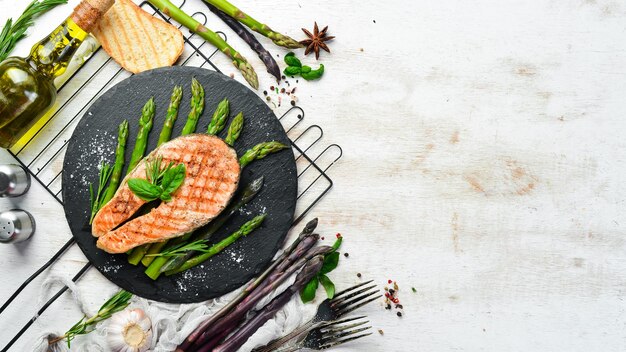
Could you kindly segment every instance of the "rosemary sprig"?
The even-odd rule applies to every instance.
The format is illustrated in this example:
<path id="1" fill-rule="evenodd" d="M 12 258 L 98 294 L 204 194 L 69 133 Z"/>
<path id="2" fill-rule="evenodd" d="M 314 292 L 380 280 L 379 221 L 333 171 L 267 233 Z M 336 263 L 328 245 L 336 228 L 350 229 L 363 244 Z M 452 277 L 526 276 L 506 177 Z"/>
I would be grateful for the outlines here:
<path id="1" fill-rule="evenodd" d="M 183 243 L 179 245 L 163 251 L 163 252 L 151 254 L 147 254 L 144 256 L 165 257 L 175 257 L 185 255 L 189 251 L 195 251 L 203 253 L 209 252 L 211 247 L 207 243 L 207 239 L 202 239 L 186 244 Z"/>
<path id="2" fill-rule="evenodd" d="M 0 34 L 0 61 L 4 60 L 14 48 L 18 41 L 25 37 L 27 29 L 34 24 L 34 18 L 61 4 L 66 4 L 68 0 L 33 0 L 17 20 L 14 24 L 12 18 L 9 18 L 6 22 Z"/>
<path id="3" fill-rule="evenodd" d="M 113 168 L 109 164 L 102 162 L 99 175 L 98 188 L 96 193 L 94 193 L 93 185 L 91 183 L 89 187 L 90 197 L 90 206 L 91 214 L 89 223 L 91 224 L 95 216 L 102 206 L 103 204 L 103 199 L 105 192 L 106 185 L 112 174 Z"/>
<path id="4" fill-rule="evenodd" d="M 76 336 L 87 334 L 95 330 L 95 326 L 96 324 L 109 318 L 115 313 L 125 309 L 129 305 L 132 294 L 122 289 L 102 305 L 97 314 L 90 318 L 84 317 L 73 326 L 63 335 L 49 341 L 50 346 L 51 345 L 66 338 L 68 347 L 69 349 L 71 342 Z"/>

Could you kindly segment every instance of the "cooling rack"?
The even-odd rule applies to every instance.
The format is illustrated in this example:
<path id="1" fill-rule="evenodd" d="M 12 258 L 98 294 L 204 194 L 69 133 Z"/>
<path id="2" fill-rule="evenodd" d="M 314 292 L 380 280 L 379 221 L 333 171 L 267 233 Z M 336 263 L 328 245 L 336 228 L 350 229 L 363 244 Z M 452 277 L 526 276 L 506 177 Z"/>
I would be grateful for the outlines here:
<path id="1" fill-rule="evenodd" d="M 70 78 L 59 87 L 57 102 L 44 124 L 30 137 L 9 151 L 16 161 L 27 169 L 34 180 L 42 185 L 52 197 L 62 204 L 62 169 L 65 150 L 76 125 L 88 107 L 103 93 L 115 84 L 131 75 L 114 62 L 100 47 Z M 322 142 L 324 133 L 322 128 L 315 124 L 308 125 L 304 122 L 305 112 L 300 106 L 293 106 L 278 117 L 289 137 L 294 151 L 298 173 L 298 201 L 293 225 L 298 224 L 307 214 L 332 188 L 333 183 L 328 174 L 329 169 L 342 157 L 342 148 L 336 144 L 326 144 Z M 185 49 L 177 65 L 201 67 L 222 72 L 211 60 L 218 51 L 190 32 L 183 30 Z M 69 248 L 76 243 L 71 237 L 50 259 L 21 284 L 9 299 L 0 308 L 0 314 L 6 309 L 29 283 L 57 260 Z M 52 305 L 69 288 L 65 285 L 43 305 L 2 350 L 7 351 L 48 307 Z M 181 27 L 144 0 L 140 5 L 144 10 L 168 22 Z M 92 265 L 88 263 L 75 274 L 71 281 L 76 282 Z M 201 12 L 196 12 L 191 16 L 206 25 L 207 17 Z M 179 7 L 184 7 L 187 0 L 182 0 Z M 218 32 L 226 41 L 226 34 Z"/>

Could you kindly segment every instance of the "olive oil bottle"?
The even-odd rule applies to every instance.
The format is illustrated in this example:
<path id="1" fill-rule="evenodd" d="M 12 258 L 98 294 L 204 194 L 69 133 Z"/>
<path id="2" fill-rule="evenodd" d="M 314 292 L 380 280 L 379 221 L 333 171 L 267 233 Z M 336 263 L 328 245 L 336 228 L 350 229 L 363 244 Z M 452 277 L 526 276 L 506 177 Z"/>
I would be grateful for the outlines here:
<path id="1" fill-rule="evenodd" d="M 56 88 L 54 84 L 54 79 L 63 74 L 80 45 L 102 16 L 113 4 L 115 0 L 83 0 L 68 18 L 48 36 L 33 46 L 27 58 L 11 57 L 0 63 L 0 147 L 8 149 L 15 145 L 45 114 L 52 106 L 56 97 Z"/>

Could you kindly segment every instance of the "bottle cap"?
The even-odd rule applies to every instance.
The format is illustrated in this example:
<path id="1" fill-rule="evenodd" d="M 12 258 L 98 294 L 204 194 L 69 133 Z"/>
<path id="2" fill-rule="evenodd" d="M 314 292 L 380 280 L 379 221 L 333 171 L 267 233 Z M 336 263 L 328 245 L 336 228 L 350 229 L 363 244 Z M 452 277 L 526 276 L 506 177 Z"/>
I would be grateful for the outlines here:
<path id="1" fill-rule="evenodd" d="M 97 24 L 100 19 L 114 4 L 115 0 L 82 0 L 75 8 L 70 18 L 81 28 L 87 32 L 91 32 L 92 30 Z"/>

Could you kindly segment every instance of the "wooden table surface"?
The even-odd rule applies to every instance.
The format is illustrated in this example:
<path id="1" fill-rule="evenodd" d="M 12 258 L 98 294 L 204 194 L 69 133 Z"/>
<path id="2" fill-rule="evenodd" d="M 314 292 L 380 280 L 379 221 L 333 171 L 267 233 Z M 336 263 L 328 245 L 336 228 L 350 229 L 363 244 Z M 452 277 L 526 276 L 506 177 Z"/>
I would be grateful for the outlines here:
<path id="1" fill-rule="evenodd" d="M 377 304 L 362 311 L 370 317 L 375 328 L 385 331 L 337 351 L 622 351 L 626 349 L 626 236 L 626 213 L 623 209 L 626 193 L 626 126 L 624 122 L 626 81 L 626 4 L 610 0 L 516 1 L 373 1 L 357 2 L 321 0 L 235 2 L 281 31 L 301 38 L 300 27 L 311 28 L 315 20 L 338 38 L 330 43 L 332 54 L 321 54 L 327 72 L 319 82 L 299 83 L 299 103 L 307 112 L 306 121 L 323 126 L 325 142 L 341 144 L 345 155 L 330 171 L 335 186 L 310 215 L 320 217 L 320 230 L 328 239 L 339 231 L 345 236 L 344 249 L 350 254 L 331 275 L 340 288 L 358 282 L 357 272 L 384 285 L 388 279 L 397 280 L 405 313 L 401 319 Z M 18 207 L 32 212 L 39 226 L 36 235 L 24 244 L 0 246 L 0 301 L 4 301 L 20 283 L 71 237 L 61 206 L 36 183 L 24 198 L 0 200 L 0 210 Z M 87 261 L 76 246 L 31 285 L 1 317 L 0 345 L 4 345 L 35 311 L 42 281 L 53 275 L 71 278 Z M 41 316 L 13 350 L 28 351 L 34 338 L 44 330 L 66 330 L 81 314 L 66 294 Z M 95 270 L 91 270 L 77 283 L 93 310 L 116 289 Z M 31 36 L 15 51 L 21 55 L 72 10 L 67 5 L 43 17 Z M 230 32 L 229 39 L 249 58 L 260 73 L 261 91 L 272 83 L 255 55 Z M 0 22 L 21 12 L 26 3 L 0 0 Z M 241 79 L 224 58 L 216 56 L 217 66 Z M 217 30 L 226 28 L 211 15 L 209 25 Z M 0 163 L 13 162 L 8 153 L 0 151 Z M 262 40 L 274 53 L 286 54 Z M 309 55 L 304 63 L 317 64 Z"/>

